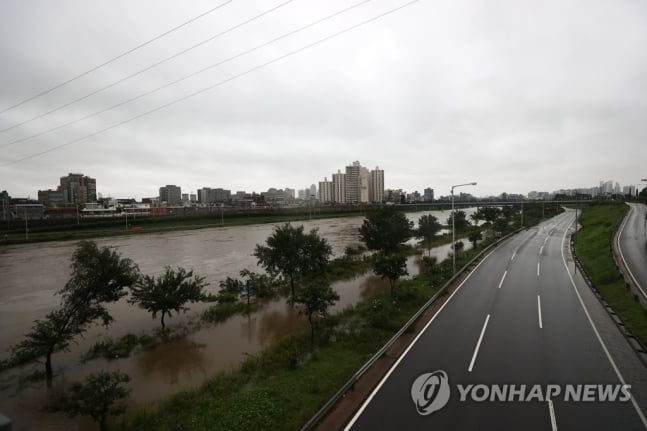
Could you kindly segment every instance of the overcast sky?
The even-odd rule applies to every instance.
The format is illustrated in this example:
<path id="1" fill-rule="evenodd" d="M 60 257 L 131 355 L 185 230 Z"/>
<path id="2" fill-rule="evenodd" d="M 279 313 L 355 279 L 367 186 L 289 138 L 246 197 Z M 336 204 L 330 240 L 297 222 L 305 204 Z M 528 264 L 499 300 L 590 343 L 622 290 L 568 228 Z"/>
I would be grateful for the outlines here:
<path id="1" fill-rule="evenodd" d="M 155 197 L 161 184 L 178 184 L 186 194 L 204 186 L 259 192 L 271 187 L 301 189 L 358 160 L 366 167 L 385 169 L 385 187 L 411 191 L 434 187 L 437 196 L 448 194 L 452 184 L 478 181 L 478 186 L 460 190 L 480 196 L 592 186 L 610 179 L 627 186 L 647 177 L 647 3 L 642 0 L 594 0 L 518 1 L 422 0 L 321 43 L 310 44 L 405 4 L 407 0 L 360 0 L 174 1 L 0 0 L 0 111 L 85 72 L 221 4 L 221 8 L 103 67 L 42 96 L 0 114 L 0 130 L 25 122 L 0 134 L 0 187 L 15 197 L 36 196 L 38 189 L 54 188 L 67 172 L 80 172 L 96 178 L 98 191 L 107 197 Z M 276 9 L 175 58 L 90 97 L 35 120 L 30 119 L 97 90 L 272 9 Z M 98 115 L 93 114 L 217 63 L 218 67 Z M 241 56 L 245 51 L 359 3 L 348 11 Z M 133 120 L 144 113 L 210 86 L 209 90 Z M 90 118 L 51 132 L 46 131 L 86 116 Z"/>

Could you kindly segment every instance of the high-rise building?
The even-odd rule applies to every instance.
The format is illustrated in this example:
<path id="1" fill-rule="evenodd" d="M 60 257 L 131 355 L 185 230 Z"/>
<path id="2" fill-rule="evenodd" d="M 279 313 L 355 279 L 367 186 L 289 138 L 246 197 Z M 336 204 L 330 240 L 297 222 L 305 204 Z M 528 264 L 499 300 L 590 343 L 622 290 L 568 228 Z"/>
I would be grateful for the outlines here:
<path id="1" fill-rule="evenodd" d="M 384 170 L 380 170 L 378 166 L 370 172 L 370 180 L 369 201 L 373 203 L 383 203 L 385 199 L 384 196 Z"/>
<path id="2" fill-rule="evenodd" d="M 346 203 L 359 203 L 361 198 L 361 186 L 360 181 L 361 166 L 358 160 L 346 167 L 345 200 Z"/>
<path id="3" fill-rule="evenodd" d="M 60 185 L 57 190 L 58 191 L 63 193 L 63 198 L 65 203 L 80 204 L 91 202 L 96 202 L 97 197 L 96 186 L 96 179 L 80 174 L 69 173 L 68 176 L 60 178 Z"/>
<path id="4" fill-rule="evenodd" d="M 360 197 L 359 202 L 364 203 L 368 203 L 370 200 L 371 178 L 371 175 L 368 169 L 364 167 L 360 167 Z"/>
<path id="5" fill-rule="evenodd" d="M 333 191 L 333 183 L 325 177 L 324 180 L 319 182 L 319 191 L 318 198 L 320 202 L 325 203 L 332 202 L 333 198 L 332 199 Z"/>
<path id="6" fill-rule="evenodd" d="M 160 202 L 166 202 L 166 204 L 170 206 L 177 205 L 181 205 L 181 187 L 173 185 L 167 185 L 159 188 L 159 194 Z"/>
<path id="7" fill-rule="evenodd" d="M 332 182 L 333 192 L 332 196 L 333 202 L 338 203 L 346 203 L 346 174 L 342 173 L 338 169 L 338 172 L 332 174 Z"/>
<path id="8" fill-rule="evenodd" d="M 425 202 L 432 202 L 434 199 L 434 189 L 430 188 L 425 188 L 424 191 L 424 198 L 423 198 Z"/>

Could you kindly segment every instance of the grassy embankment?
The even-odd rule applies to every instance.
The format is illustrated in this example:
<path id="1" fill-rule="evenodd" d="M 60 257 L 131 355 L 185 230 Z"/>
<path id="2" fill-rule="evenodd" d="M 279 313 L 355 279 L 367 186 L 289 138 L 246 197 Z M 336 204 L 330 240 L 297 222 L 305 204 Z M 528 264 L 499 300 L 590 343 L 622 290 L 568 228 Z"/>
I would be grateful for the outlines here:
<path id="1" fill-rule="evenodd" d="M 647 344 L 647 312 L 634 297 L 626 285 L 614 262 L 611 249 L 614 230 L 629 209 L 627 205 L 622 203 L 602 204 L 583 207 L 580 219 L 581 228 L 577 235 L 577 240 L 575 245 L 576 253 L 595 286 L 600 293 L 621 318 L 630 332 Z"/>

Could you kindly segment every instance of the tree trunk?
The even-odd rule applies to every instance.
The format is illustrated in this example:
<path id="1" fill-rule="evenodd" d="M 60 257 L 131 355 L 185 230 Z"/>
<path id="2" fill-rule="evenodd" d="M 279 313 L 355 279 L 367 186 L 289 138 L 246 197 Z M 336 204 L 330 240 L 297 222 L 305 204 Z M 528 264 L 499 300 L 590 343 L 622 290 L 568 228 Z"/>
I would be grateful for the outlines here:
<path id="1" fill-rule="evenodd" d="M 45 367 L 46 375 L 48 382 L 52 382 L 51 381 L 53 374 L 51 359 L 52 351 L 48 351 L 46 355 Z"/>
<path id="2" fill-rule="evenodd" d="M 165 324 L 164 320 L 165 316 L 165 312 L 162 312 L 161 315 L 161 322 L 162 330 L 166 329 L 165 328 Z"/>
<path id="3" fill-rule="evenodd" d="M 391 295 L 393 298 L 394 294 L 395 284 L 395 280 L 393 279 L 389 279 L 390 283 L 391 291 Z"/>
<path id="4" fill-rule="evenodd" d="M 311 347 L 315 346 L 314 345 L 314 327 L 312 319 L 312 313 L 310 313 L 309 315 L 308 313 L 308 318 L 311 328 Z"/>
<path id="5" fill-rule="evenodd" d="M 294 280 L 292 274 L 290 274 L 290 279 L 291 291 L 292 301 L 294 304 L 295 298 L 295 289 Z"/>

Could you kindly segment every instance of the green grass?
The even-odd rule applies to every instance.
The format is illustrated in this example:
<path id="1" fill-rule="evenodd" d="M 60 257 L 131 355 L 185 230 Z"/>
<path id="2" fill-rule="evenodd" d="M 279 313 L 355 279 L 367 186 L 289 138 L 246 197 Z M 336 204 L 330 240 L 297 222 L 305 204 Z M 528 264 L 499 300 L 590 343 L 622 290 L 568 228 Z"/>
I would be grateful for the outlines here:
<path id="1" fill-rule="evenodd" d="M 628 330 L 647 344 L 647 313 L 626 287 L 624 280 L 615 266 L 612 254 L 611 247 L 614 230 L 629 209 L 625 203 L 592 205 L 583 208 L 580 220 L 582 227 L 578 233 L 575 247 L 577 255 L 580 259 L 595 286 L 603 297 L 623 320 Z"/>

